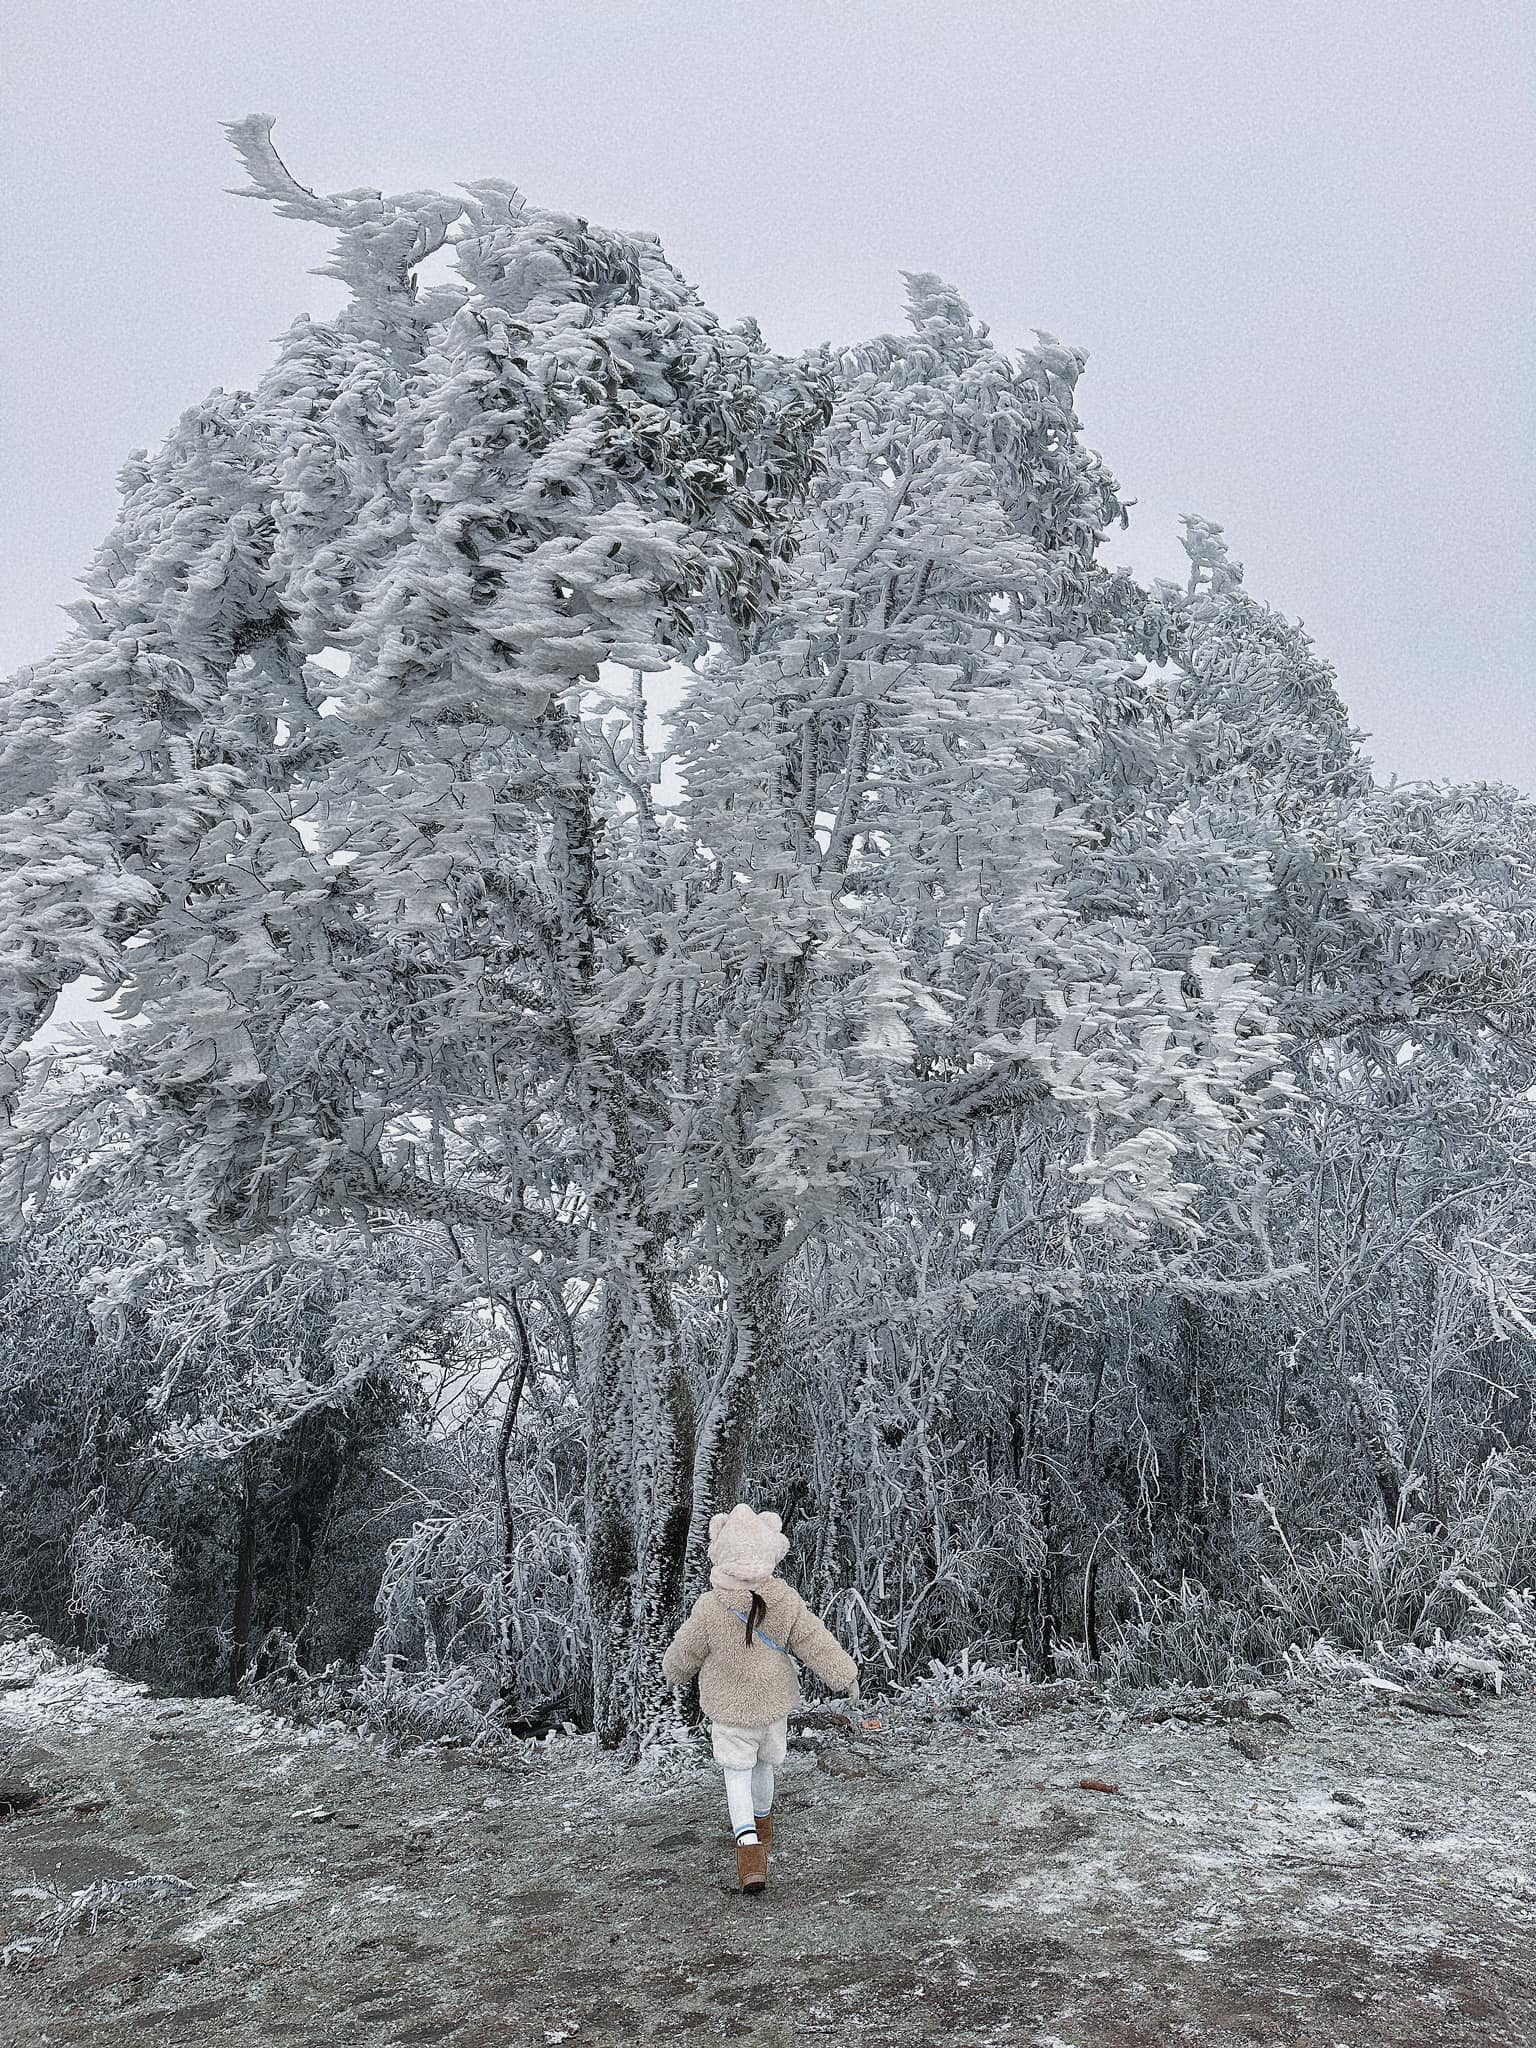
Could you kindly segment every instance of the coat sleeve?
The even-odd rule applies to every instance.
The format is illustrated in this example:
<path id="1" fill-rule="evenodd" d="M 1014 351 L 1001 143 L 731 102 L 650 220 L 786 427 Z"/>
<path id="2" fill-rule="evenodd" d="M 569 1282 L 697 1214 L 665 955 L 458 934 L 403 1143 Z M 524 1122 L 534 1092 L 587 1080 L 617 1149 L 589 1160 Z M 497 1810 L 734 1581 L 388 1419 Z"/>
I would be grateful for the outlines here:
<path id="1" fill-rule="evenodd" d="M 661 1662 L 664 1677 L 673 1685 L 686 1685 L 695 1678 L 708 1653 L 709 1647 L 705 1607 L 706 1595 L 700 1598 L 664 1653 Z"/>
<path id="2" fill-rule="evenodd" d="M 856 1662 L 842 1647 L 803 1601 L 788 1634 L 785 1647 L 807 1664 L 832 1692 L 844 1692 L 857 1674 Z"/>

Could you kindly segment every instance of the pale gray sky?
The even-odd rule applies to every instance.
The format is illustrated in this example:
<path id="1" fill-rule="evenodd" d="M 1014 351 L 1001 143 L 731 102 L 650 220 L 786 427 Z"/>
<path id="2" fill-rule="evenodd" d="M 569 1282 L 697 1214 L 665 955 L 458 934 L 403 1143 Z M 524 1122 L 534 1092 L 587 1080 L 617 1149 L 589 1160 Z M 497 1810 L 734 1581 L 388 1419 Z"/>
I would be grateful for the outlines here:
<path id="1" fill-rule="evenodd" d="M 900 324 L 902 267 L 947 275 L 1007 344 L 1041 327 L 1092 352 L 1079 411 L 1136 509 L 1107 552 L 1144 576 L 1181 573 L 1176 518 L 1187 509 L 1223 521 L 1252 590 L 1308 623 L 1386 773 L 1504 778 L 1536 792 L 1536 724 L 1529 705 L 1533 611 L 1532 127 L 1536 13 L 1524 0 L 1012 0 L 725 0 L 219 0 L 8 0 L 0 40 L 7 280 L 0 671 L 47 651 L 63 629 L 57 610 L 112 516 L 116 467 L 214 384 L 250 384 L 293 314 L 334 308 L 339 288 L 305 273 L 324 256 L 324 233 L 225 194 L 239 173 L 218 122 L 258 109 L 278 116 L 277 145 L 306 184 L 400 190 L 492 175 L 514 178 L 534 201 L 660 234 L 672 258 L 725 318 L 754 312 L 777 346 L 859 338 Z"/>

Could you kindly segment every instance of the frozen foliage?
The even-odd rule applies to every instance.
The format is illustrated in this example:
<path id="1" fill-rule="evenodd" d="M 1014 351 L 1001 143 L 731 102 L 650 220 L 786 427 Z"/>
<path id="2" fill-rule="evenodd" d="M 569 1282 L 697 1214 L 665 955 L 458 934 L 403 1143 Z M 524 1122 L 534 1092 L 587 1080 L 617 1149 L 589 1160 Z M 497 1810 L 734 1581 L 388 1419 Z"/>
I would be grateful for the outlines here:
<path id="1" fill-rule="evenodd" d="M 631 1751 L 676 1726 L 656 1658 L 701 1570 L 709 1514 L 748 1489 L 780 1504 L 809 1596 L 892 1678 L 984 1648 L 1038 1669 L 1209 1679 L 1311 1651 L 1450 1641 L 1532 1571 L 1536 844 L 1532 806 L 1508 788 L 1376 785 L 1328 669 L 1300 630 L 1250 596 L 1217 524 L 1187 519 L 1188 583 L 1145 589 L 1100 557 L 1123 506 L 1074 412 L 1084 356 L 1047 335 L 1009 354 L 941 278 L 909 275 L 907 332 L 788 359 L 713 317 L 652 240 L 536 208 L 501 180 L 440 193 L 314 195 L 288 174 L 259 116 L 231 127 L 255 196 L 332 229 L 347 310 L 293 327 L 255 391 L 214 394 L 123 471 L 123 505 L 57 654 L 13 679 L 0 706 L 0 1002 L 7 1254 L 0 1314 L 2 1557 L 28 1609 L 156 1674 L 209 1685 L 354 1666 L 384 1720 L 447 1732 L 574 1718 Z M 99 976 L 126 1028 L 71 1055 L 28 1053 L 62 986 Z M 426 287 L 418 266 L 442 250 L 453 281 Z"/>
<path id="2" fill-rule="evenodd" d="M 1449 1681 L 1502 1694 L 1510 1670 L 1536 1668 L 1536 1600 L 1528 1593 L 1505 1592 L 1496 1611 L 1464 1584 L 1457 1588 L 1471 1611 L 1459 1635 L 1451 1640 L 1437 1627 L 1427 1641 L 1376 1642 L 1369 1658 L 1336 1650 L 1325 1638 L 1304 1653 L 1293 1651 L 1286 1660 L 1292 1676 L 1316 1675 L 1331 1682 L 1350 1679 L 1389 1695 L 1432 1680 Z"/>

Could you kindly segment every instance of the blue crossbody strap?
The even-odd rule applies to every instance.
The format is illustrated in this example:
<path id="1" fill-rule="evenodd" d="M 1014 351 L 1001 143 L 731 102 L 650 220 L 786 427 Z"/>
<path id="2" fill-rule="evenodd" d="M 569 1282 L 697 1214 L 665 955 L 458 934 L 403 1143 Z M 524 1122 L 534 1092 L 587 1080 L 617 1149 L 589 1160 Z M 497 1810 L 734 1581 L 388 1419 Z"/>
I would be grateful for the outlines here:
<path id="1" fill-rule="evenodd" d="M 760 1627 L 754 1629 L 753 1640 L 761 1642 L 787 1656 L 793 1655 L 784 1646 L 768 1635 Z M 749 1622 L 749 1616 L 730 1606 L 727 1610 L 745 1625 Z"/>

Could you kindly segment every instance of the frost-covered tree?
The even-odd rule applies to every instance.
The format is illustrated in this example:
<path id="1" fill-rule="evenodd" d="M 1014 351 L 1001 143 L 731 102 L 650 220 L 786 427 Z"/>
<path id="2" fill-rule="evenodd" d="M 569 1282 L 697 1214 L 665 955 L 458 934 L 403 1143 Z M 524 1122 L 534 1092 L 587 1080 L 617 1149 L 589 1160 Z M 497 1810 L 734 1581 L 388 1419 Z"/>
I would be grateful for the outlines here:
<path id="1" fill-rule="evenodd" d="M 790 1503 L 822 1603 L 840 1600 L 894 1667 L 995 1634 L 1046 1661 L 1074 1640 L 1093 1656 L 1187 1598 L 1235 1614 L 1296 1502 L 1421 1497 L 1426 1444 L 1470 1456 L 1469 1359 L 1527 1341 L 1524 1067 L 1532 1020 L 1530 807 L 1508 793 L 1379 789 L 1326 667 L 1299 630 L 1249 596 L 1217 526 L 1187 521 L 1190 582 L 1146 591 L 1100 558 L 1122 506 L 1074 411 L 1083 357 L 1047 335 L 1009 355 L 939 278 L 909 277 L 907 334 L 788 360 L 710 314 L 653 241 L 537 209 L 499 180 L 441 193 L 315 195 L 290 177 L 257 116 L 231 128 L 257 197 L 331 229 L 344 311 L 293 327 L 255 391 L 215 394 L 123 473 L 123 506 L 59 652 L 11 681 L 0 709 L 0 985 L 7 1214 L 38 1229 L 59 1164 L 74 1203 L 109 1207 L 132 1189 L 138 1232 L 90 1281 L 98 1327 L 137 1317 L 161 1376 L 157 1456 L 241 1478 L 234 1660 L 259 1624 L 264 1504 L 314 1432 L 347 1433 L 367 1390 L 460 1380 L 473 1397 L 409 1450 L 417 1512 L 383 1570 L 376 1650 L 386 1691 L 401 1658 L 481 1660 L 518 1715 L 561 1699 L 632 1749 L 671 1719 L 656 1656 L 701 1565 L 707 1519 L 754 1472 Z M 107 984 L 126 1029 L 82 1066 L 28 1056 L 60 988 L 85 973 Z M 108 1517 L 84 1578 L 149 1614 L 156 1538 Z M 1433 1394 L 1411 1415 L 1409 1246 L 1435 1279 Z M 1304 1385 L 1324 1477 L 1283 1454 Z M 1479 1130 L 1499 1164 L 1480 1180 L 1470 1162 Z"/>

